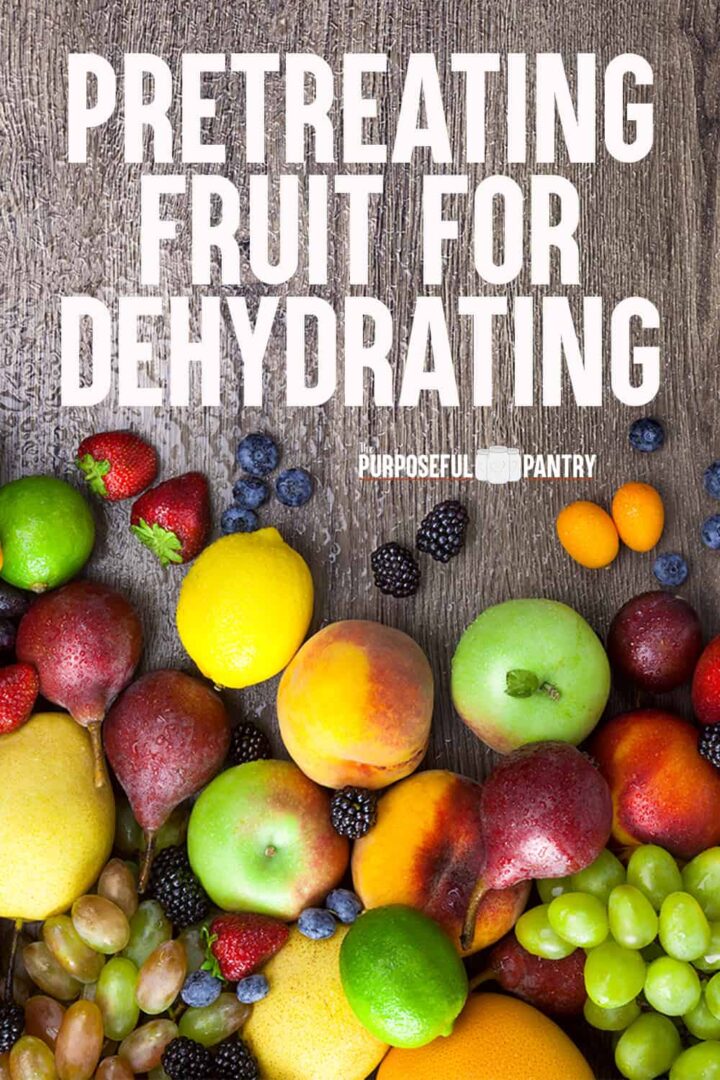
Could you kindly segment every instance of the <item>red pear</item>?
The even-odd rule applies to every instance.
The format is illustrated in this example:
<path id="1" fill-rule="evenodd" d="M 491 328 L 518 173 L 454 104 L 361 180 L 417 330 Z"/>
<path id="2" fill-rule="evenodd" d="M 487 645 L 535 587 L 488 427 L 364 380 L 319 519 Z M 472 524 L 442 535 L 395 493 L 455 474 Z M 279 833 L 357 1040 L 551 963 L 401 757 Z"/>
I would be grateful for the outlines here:
<path id="1" fill-rule="evenodd" d="M 121 594 L 103 584 L 87 581 L 78 581 L 40 597 L 34 602 L 20 623 L 16 645 L 17 656 L 20 661 L 34 665 L 38 673 L 41 695 L 69 712 L 76 721 L 90 730 L 96 761 L 96 783 L 100 786 L 104 781 L 100 726 L 108 709 L 118 695 L 129 683 L 139 661 L 142 648 L 142 628 L 134 608 Z"/>
<path id="2" fill-rule="evenodd" d="M 228 752 L 230 740 L 230 722 L 221 698 L 203 682 L 179 671 L 159 670 L 142 676 L 127 689 L 109 713 L 104 728 L 105 749 L 110 764 L 127 795 L 136 819 L 147 835 L 147 847 L 141 878 L 141 890 L 145 886 L 150 867 L 154 837 L 176 806 L 198 792 L 221 768 Z"/>
<path id="3" fill-rule="evenodd" d="M 549 741 L 521 747 L 505 757 L 483 784 L 480 795 L 485 841 L 484 866 L 472 896 L 466 917 L 463 939 L 472 934 L 478 905 L 487 889 L 504 889 L 529 879 L 566 876 L 577 872 L 592 863 L 606 845 L 612 825 L 612 801 L 607 783 L 590 759 L 569 743 Z"/>
<path id="4" fill-rule="evenodd" d="M 535 956 L 526 951 L 511 932 L 494 945 L 489 954 L 487 970 L 473 981 L 473 985 L 492 979 L 508 992 L 553 1015 L 573 1015 L 581 1013 L 587 996 L 584 983 L 585 951 L 579 948 L 561 960 L 550 960 Z"/>

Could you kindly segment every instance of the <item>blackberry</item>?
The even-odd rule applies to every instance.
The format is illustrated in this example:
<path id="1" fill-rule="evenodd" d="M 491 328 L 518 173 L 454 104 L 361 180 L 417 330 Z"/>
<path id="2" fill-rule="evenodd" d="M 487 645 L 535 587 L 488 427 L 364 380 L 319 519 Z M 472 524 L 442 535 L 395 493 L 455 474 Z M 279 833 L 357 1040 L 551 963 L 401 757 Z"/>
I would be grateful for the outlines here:
<path id="1" fill-rule="evenodd" d="M 154 860 L 149 880 L 148 893 L 160 903 L 167 916 L 179 931 L 204 919 L 210 910 L 210 901 L 200 883 L 193 873 L 184 846 L 167 847 L 158 853 Z"/>
<path id="2" fill-rule="evenodd" d="M 428 554 L 434 559 L 441 562 L 447 562 L 459 553 L 463 546 L 468 519 L 467 509 L 458 500 L 445 500 L 435 506 L 423 520 L 417 532 L 416 545 L 419 550 Z"/>
<path id="3" fill-rule="evenodd" d="M 333 827 L 338 834 L 354 840 L 363 836 L 374 826 L 377 816 L 377 794 L 373 791 L 355 787 L 345 787 L 334 794 L 331 801 L 331 819 Z"/>
<path id="4" fill-rule="evenodd" d="M 213 1075 L 218 1080 L 260 1080 L 260 1071 L 256 1060 L 244 1042 L 239 1037 L 221 1043 L 215 1056 L 214 1063 L 215 1071 Z"/>
<path id="5" fill-rule="evenodd" d="M 272 757 L 271 745 L 267 736 L 251 722 L 243 722 L 234 729 L 231 742 L 229 758 L 233 765 L 238 765 L 258 760 L 268 759 Z"/>
<path id="6" fill-rule="evenodd" d="M 170 1080 L 211 1080 L 216 1074 L 212 1055 L 202 1044 L 183 1036 L 171 1040 L 162 1055 L 162 1065 Z"/>
<path id="7" fill-rule="evenodd" d="M 698 750 L 699 754 L 717 768 L 720 768 L 720 723 L 702 727 L 698 740 Z"/>
<path id="8" fill-rule="evenodd" d="M 7 1003 L 0 1006 L 0 1053 L 9 1052 L 22 1035 L 24 1028 L 24 1010 L 13 1003 Z"/>
<path id="9" fill-rule="evenodd" d="M 413 596 L 418 590 L 420 579 L 420 570 L 411 552 L 394 541 L 378 547 L 371 555 L 371 563 L 375 584 L 382 593 L 398 598 Z"/>

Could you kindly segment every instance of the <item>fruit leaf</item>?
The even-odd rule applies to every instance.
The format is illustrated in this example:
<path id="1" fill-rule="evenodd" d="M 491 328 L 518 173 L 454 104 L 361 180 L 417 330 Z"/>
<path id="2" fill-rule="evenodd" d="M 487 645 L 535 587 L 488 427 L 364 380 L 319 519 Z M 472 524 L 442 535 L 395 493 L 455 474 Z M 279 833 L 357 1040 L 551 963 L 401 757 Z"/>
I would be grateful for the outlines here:
<path id="1" fill-rule="evenodd" d="M 107 497 L 107 488 L 102 478 L 110 472 L 111 466 L 109 460 L 97 460 L 89 453 L 80 458 L 76 458 L 76 464 L 83 474 L 87 484 L 91 491 L 103 498 Z"/>
<path id="2" fill-rule="evenodd" d="M 505 693 L 512 697 L 521 698 L 527 698 L 533 695 L 538 689 L 540 684 L 539 678 L 532 672 L 524 669 L 514 669 L 507 672 Z"/>
<path id="3" fill-rule="evenodd" d="M 139 525 L 131 525 L 131 532 L 146 546 L 155 554 L 164 567 L 171 563 L 183 563 L 183 558 L 181 554 L 182 543 L 175 533 L 162 527 L 156 523 L 151 525 L 147 523 L 144 519 L 140 519 Z"/>
<path id="4" fill-rule="evenodd" d="M 217 978 L 223 978 L 219 963 L 212 951 L 212 945 L 218 938 L 218 934 L 211 934 L 207 925 L 203 925 L 201 934 L 205 949 L 206 958 L 201 966 L 201 970 L 207 971 Z"/>

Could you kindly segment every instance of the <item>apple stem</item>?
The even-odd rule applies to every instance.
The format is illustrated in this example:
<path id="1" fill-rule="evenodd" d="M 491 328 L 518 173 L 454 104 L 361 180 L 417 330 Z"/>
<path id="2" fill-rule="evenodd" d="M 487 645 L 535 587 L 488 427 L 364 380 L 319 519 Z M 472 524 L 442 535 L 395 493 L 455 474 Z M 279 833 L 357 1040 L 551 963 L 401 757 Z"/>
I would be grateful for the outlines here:
<path id="1" fill-rule="evenodd" d="M 525 669 L 512 669 L 506 673 L 506 686 L 505 693 L 514 698 L 528 698 L 537 693 L 543 693 L 554 701 L 558 701 L 561 696 L 560 691 L 553 684 L 546 680 L 541 680 L 535 673 Z"/>
<path id="2" fill-rule="evenodd" d="M 155 847 L 156 830 L 145 830 L 146 847 L 141 864 L 138 885 L 138 891 L 141 895 L 145 892 L 147 885 L 154 855 Z"/>
<path id="3" fill-rule="evenodd" d="M 6 973 L 4 992 L 4 1001 L 9 1004 L 13 1002 L 14 970 L 19 938 L 23 923 L 21 919 L 14 920 L 14 922 Z"/>
<path id="4" fill-rule="evenodd" d="M 89 735 L 90 735 L 94 762 L 94 782 L 96 788 L 102 788 L 107 781 L 104 759 L 101 735 L 101 721 L 92 722 L 88 727 Z"/>
<path id="5" fill-rule="evenodd" d="M 487 890 L 487 888 L 481 877 L 476 883 L 473 889 L 465 916 L 460 939 L 461 948 L 465 951 L 471 947 L 474 936 L 478 912 L 480 904 Z"/>

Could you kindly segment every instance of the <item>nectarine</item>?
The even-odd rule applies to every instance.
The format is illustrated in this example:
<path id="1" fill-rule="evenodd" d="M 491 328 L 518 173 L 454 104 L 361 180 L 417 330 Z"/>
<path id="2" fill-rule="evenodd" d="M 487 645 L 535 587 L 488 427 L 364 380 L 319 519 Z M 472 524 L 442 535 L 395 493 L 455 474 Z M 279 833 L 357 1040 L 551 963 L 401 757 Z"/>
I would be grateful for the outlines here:
<path id="1" fill-rule="evenodd" d="M 377 790 L 413 773 L 426 754 L 433 706 L 433 677 L 427 658 L 412 638 L 398 630 L 370 621 L 341 621 L 323 628 L 305 643 L 288 666 L 280 682 L 277 705 L 281 734 L 290 756 L 313 781 L 332 788 L 354 785 Z"/>

